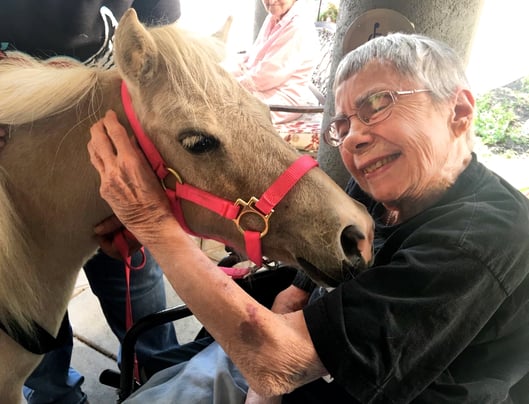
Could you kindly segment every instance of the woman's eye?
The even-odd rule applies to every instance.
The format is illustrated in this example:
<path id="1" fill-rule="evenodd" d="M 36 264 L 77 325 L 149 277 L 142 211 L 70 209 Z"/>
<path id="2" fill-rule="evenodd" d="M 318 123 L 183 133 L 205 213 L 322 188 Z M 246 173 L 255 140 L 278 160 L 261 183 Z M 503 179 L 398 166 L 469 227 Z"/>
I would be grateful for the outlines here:
<path id="1" fill-rule="evenodd" d="M 391 100 L 392 100 L 390 96 L 386 94 L 376 94 L 368 99 L 368 103 L 367 104 L 371 114 L 373 114 L 385 109 L 391 104 Z"/>

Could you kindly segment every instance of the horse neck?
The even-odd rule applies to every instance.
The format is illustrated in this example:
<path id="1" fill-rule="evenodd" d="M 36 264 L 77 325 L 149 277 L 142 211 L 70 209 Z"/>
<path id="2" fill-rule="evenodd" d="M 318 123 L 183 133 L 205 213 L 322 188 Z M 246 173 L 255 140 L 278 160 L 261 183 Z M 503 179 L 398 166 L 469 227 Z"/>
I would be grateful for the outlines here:
<path id="1" fill-rule="evenodd" d="M 122 116 L 119 88 L 120 81 L 116 72 L 101 73 L 101 79 L 91 98 L 82 101 L 71 109 L 53 117 L 13 128 L 11 140 L 1 155 L 1 164 L 9 174 L 9 189 L 13 206 L 20 217 L 29 251 L 27 274 L 31 289 L 31 282 L 35 282 L 34 291 L 46 291 L 39 295 L 39 302 L 29 315 L 42 320 L 43 325 L 51 331 L 56 330 L 70 297 L 77 274 L 82 265 L 96 250 L 97 244 L 93 235 L 93 226 L 111 214 L 111 210 L 99 195 L 99 177 L 89 160 L 87 145 L 90 137 L 89 130 L 91 125 L 103 116 L 108 109 L 115 109 Z M 2 276 L 20 277 L 21 273 L 7 274 L 16 263 L 2 262 Z M 17 299 L 14 293 L 9 299 Z M 22 305 L 25 298 L 19 296 Z"/>
<path id="2" fill-rule="evenodd" d="M 48 163 L 46 187 L 40 187 L 39 203 L 47 199 L 50 206 L 55 206 L 54 212 L 46 211 L 42 216 L 47 227 L 51 226 L 50 235 L 60 238 L 62 245 L 71 245 L 84 253 L 81 259 L 94 250 L 93 226 L 111 214 L 109 207 L 101 198 L 99 192 L 99 176 L 90 162 L 87 147 L 90 136 L 90 127 L 110 109 L 121 111 L 119 87 L 120 80 L 116 73 L 109 72 L 102 75 L 93 97 L 59 116 L 53 121 L 60 122 L 61 130 L 53 130 L 48 121 L 45 123 L 41 133 L 54 133 L 49 141 L 48 156 L 43 157 Z M 96 99 L 100 100 L 100 105 L 94 105 Z"/>

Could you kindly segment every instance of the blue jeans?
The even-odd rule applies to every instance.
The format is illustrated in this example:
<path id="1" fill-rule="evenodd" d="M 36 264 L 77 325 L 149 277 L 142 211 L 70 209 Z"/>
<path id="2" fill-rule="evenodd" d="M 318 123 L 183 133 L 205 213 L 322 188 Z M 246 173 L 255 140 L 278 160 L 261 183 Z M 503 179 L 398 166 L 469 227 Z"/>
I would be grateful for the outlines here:
<path id="1" fill-rule="evenodd" d="M 24 396 L 29 404 L 80 404 L 86 402 L 87 398 L 81 388 L 84 378 L 70 365 L 73 343 L 73 335 L 68 344 L 45 355 L 42 361 L 26 381 L 23 391 Z M 125 313 L 125 295 L 126 289 L 124 263 L 99 252 L 85 264 L 84 269 L 93 293 L 97 296 L 108 324 L 121 343 L 126 332 Z M 147 250 L 145 250 L 147 261 L 144 269 L 131 271 L 130 282 L 130 289 L 134 321 L 149 314 L 166 309 L 166 299 L 162 272 Z M 155 354 L 179 345 L 172 323 L 159 326 L 141 336 L 136 346 L 138 360 L 141 364 Z M 133 258 L 132 265 L 138 265 L 142 258 L 138 252 Z"/>

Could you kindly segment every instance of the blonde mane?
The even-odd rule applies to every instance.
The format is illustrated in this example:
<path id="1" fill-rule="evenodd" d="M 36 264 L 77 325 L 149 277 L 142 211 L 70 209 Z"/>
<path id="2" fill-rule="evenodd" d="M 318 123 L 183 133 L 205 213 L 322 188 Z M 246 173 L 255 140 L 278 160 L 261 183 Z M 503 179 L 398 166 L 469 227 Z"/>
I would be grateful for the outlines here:
<path id="1" fill-rule="evenodd" d="M 45 61 L 41 61 L 19 52 L 9 52 L 7 57 L 0 61 L 0 74 L 2 78 L 0 82 L 0 124 L 13 125 L 28 123 L 62 112 L 72 107 L 92 89 L 97 81 L 98 75 L 98 69 L 90 68 L 73 59 L 65 57 L 55 57 Z"/>
<path id="2" fill-rule="evenodd" d="M 8 56 L 0 60 L 0 74 L 3 78 L 0 82 L 0 124 L 13 125 L 28 123 L 66 111 L 91 94 L 98 81 L 101 69 L 91 66 L 87 66 L 72 58 L 58 56 L 45 60 L 40 60 L 20 52 L 8 52 Z M 149 27 L 149 31 L 157 45 L 160 57 L 163 61 L 168 72 L 168 93 L 185 95 L 183 88 L 194 88 L 200 98 L 208 104 L 212 102 L 218 103 L 227 94 L 231 94 L 235 83 L 231 80 L 215 80 L 216 74 L 212 71 L 219 68 L 211 60 L 219 62 L 224 58 L 225 45 L 217 38 L 196 36 L 175 26 Z M 212 101 L 211 95 L 219 95 Z"/>

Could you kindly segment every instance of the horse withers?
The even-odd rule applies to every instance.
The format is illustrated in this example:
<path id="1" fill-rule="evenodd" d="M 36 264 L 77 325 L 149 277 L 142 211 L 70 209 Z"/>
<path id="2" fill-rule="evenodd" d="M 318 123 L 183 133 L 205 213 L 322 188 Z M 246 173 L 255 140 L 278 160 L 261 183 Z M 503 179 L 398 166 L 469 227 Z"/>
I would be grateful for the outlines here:
<path id="1" fill-rule="evenodd" d="M 35 323 L 56 336 L 67 307 L 79 269 L 97 248 L 92 227 L 113 212 L 99 196 L 99 177 L 89 161 L 86 145 L 89 139 L 89 127 L 112 108 L 123 123 L 128 125 L 119 91 L 124 80 L 139 121 L 169 167 L 178 172 L 179 180 L 227 200 L 249 200 L 253 196 L 259 197 L 300 156 L 274 132 L 267 107 L 242 88 L 219 64 L 219 47 L 212 42 L 185 32 L 175 25 L 146 29 L 139 23 L 133 10 L 129 10 L 121 20 L 115 36 L 115 69 L 105 70 L 86 66 L 65 57 L 39 61 L 20 53 L 9 53 L 0 62 L 0 124 L 8 127 L 10 139 L 0 156 L 0 320 L 7 330 L 20 329 L 31 335 Z M 306 172 L 274 209 L 267 233 L 262 239 L 262 253 L 268 257 L 305 270 L 318 282 L 332 284 L 350 276 L 349 271 L 363 268 L 371 257 L 372 222 L 364 207 L 352 200 L 317 167 Z M 18 402 L 22 383 L 40 361 L 40 356 L 27 351 L 4 332 L 0 330 L 0 398 L 3 403 Z M 225 240 L 237 250 L 245 250 L 244 237 L 233 222 L 199 205 L 182 200 L 181 207 L 188 229 L 203 236 Z M 249 214 L 244 227 L 261 226 L 260 220 Z"/>

